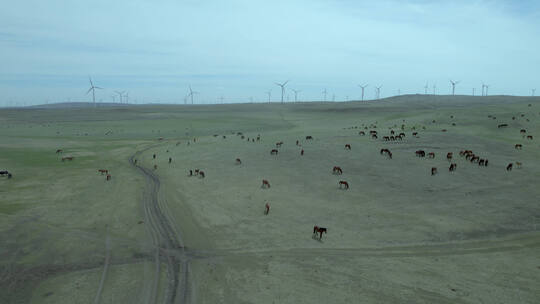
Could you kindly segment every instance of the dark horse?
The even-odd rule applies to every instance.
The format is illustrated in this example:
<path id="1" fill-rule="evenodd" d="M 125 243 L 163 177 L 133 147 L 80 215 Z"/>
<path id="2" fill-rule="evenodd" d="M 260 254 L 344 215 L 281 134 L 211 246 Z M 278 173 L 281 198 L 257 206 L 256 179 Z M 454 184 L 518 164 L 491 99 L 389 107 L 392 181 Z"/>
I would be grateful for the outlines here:
<path id="1" fill-rule="evenodd" d="M 319 237 L 319 241 L 320 239 L 321 241 L 323 232 L 326 233 L 327 233 L 327 228 L 320 227 L 316 225 L 315 224 L 313 231 L 313 238 L 316 238 L 318 232 L 320 234 Z"/>

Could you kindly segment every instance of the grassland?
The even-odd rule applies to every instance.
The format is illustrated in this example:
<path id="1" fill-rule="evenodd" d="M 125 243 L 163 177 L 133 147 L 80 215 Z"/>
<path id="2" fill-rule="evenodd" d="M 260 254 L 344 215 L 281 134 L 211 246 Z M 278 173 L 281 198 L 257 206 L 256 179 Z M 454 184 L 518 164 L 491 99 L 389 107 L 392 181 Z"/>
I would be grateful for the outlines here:
<path id="1" fill-rule="evenodd" d="M 167 106 L 163 105 L 89 108 L 37 108 L 0 110 L 0 168 L 13 172 L 13 179 L 0 178 L 0 303 L 257 303 L 536 303 L 540 301 L 540 231 L 540 188 L 540 98 L 420 96 L 414 95 L 372 102 L 193 106 Z M 388 142 L 359 135 L 359 131 L 378 130 L 380 138 L 391 130 L 407 133 L 403 141 Z M 472 164 L 457 154 L 467 148 L 489 161 L 487 168 Z M 310 237 L 314 224 L 329 228 L 321 241 Z M 453 152 L 458 171 L 449 172 L 446 152 Z M 435 159 L 417 158 L 413 152 L 420 149 L 437 154 Z M 189 170 L 200 169 L 206 173 L 205 179 L 189 175 Z M 378 154 L 382 147 L 393 151 L 392 160 Z M 352 188 L 340 191 L 337 180 L 347 180 Z M 522 162 L 522 168 L 505 171 L 507 163 Z M 277 156 L 269 154 L 279 140 L 284 142 Z M 108 169 L 113 177 L 109 182 L 96 170 Z M 344 175 L 333 176 L 331 170 L 333 166 L 342 166 Z M 261 179 L 270 180 L 271 188 L 261 189 Z M 534 139 L 529 141 L 519 133 L 522 128 Z M 262 214 L 267 201 L 271 206 L 270 215 Z M 73 156 L 75 160 L 62 162 L 61 156 Z M 431 167 L 438 167 L 439 174 L 430 176 Z M 260 141 L 248 141 L 260 135 Z M 522 151 L 513 147 L 522 143 Z M 506 122 L 509 127 L 496 128 Z"/>

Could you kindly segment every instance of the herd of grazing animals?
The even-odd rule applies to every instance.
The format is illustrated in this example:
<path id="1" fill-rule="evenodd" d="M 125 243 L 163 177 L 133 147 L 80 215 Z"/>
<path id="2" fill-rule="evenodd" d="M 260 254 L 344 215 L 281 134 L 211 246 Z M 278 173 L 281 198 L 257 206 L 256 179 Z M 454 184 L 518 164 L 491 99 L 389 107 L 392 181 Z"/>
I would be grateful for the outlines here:
<path id="1" fill-rule="evenodd" d="M 460 157 L 473 164 L 477 164 L 482 167 L 487 167 L 489 163 L 488 158 L 482 158 L 471 150 L 461 150 L 459 153 Z M 382 137 L 382 142 L 397 141 L 402 141 L 406 136 L 405 132 L 401 132 L 397 135 L 393 129 L 390 129 L 390 135 L 386 135 Z M 446 158 L 450 164 L 448 168 L 450 172 L 456 171 L 457 165 L 453 160 L 453 152 L 447 152 Z M 424 158 L 435 159 L 435 152 L 431 152 L 427 153 L 423 150 L 416 150 L 415 155 L 420 158 Z M 379 136 L 376 124 L 369 125 L 369 134 L 372 139 L 376 140 Z M 322 237 L 323 233 L 327 233 L 327 229 L 321 227 L 315 226 L 313 232 L 314 237 L 319 235 L 319 241 Z M 189 176 L 198 176 L 205 179 L 205 173 L 199 169 L 189 170 Z M 282 140 L 275 143 L 275 148 L 270 151 L 270 155 L 278 155 L 279 151 L 278 148 L 281 148 L 284 143 Z M 338 188 L 344 190 L 349 190 L 349 183 L 345 180 L 338 180 Z M 332 175 L 343 175 L 343 169 L 339 166 L 332 167 Z M 380 154 L 392 159 L 392 152 L 386 148 L 381 148 Z M 520 129 L 520 133 L 524 139 L 533 140 L 533 136 L 527 134 L 526 129 Z M 102 175 L 106 174 L 106 179 L 110 181 L 111 177 L 108 169 L 99 169 L 98 172 Z M 270 183 L 267 179 L 262 179 L 261 188 L 270 189 Z M 271 206 L 266 201 L 265 206 L 264 214 L 268 215 Z M 509 124 L 504 123 L 496 125 L 498 129 L 509 128 Z M 61 161 L 74 160 L 74 156 L 62 156 Z M 296 146 L 302 147 L 300 155 L 304 155 L 304 149 L 299 140 L 296 140 Z M 523 150 L 523 144 L 519 143 L 514 145 L 515 150 Z M 431 176 L 437 175 L 438 171 L 436 167 L 431 167 Z M 511 171 L 514 167 L 514 163 L 509 163 L 506 167 L 506 171 Z M 4 171 L 0 171 L 1 176 L 7 175 L 11 179 L 11 173 Z M 416 131 L 412 133 L 412 138 L 419 138 L 419 133 Z M 309 135 L 304 137 L 306 141 L 312 141 L 314 137 Z M 242 165 L 240 158 L 236 158 L 235 165 Z M 366 136 L 366 131 L 359 131 L 357 135 Z M 351 150 L 351 144 L 345 144 L 345 150 Z M 515 162 L 516 168 L 521 168 L 522 162 Z M 57 148 L 56 153 L 61 154 L 65 151 Z M 245 138 L 241 131 L 235 135 Z M 260 134 L 256 136 L 256 141 L 260 142 Z M 248 138 L 248 141 L 255 142 L 255 138 Z M 488 115 L 488 118 L 496 119 L 496 116 Z M 151 158 L 156 161 L 156 154 L 154 153 Z M 172 159 L 170 156 L 167 161 L 172 164 Z M 153 168 L 157 171 L 157 164 L 153 164 Z M 401 129 L 405 130 L 405 125 L 401 124 Z M 348 129 L 358 129 L 357 125 Z M 365 130 L 368 130 L 368 126 L 363 125 Z M 193 137 L 193 143 L 198 142 Z M 181 142 L 176 142 L 177 147 Z M 421 129 L 426 130 L 425 125 Z M 219 137 L 216 133 L 213 137 Z M 163 141 L 163 137 L 157 140 Z M 134 159 L 134 165 L 138 161 Z M 448 130 L 442 129 L 443 133 Z M 410 129 L 415 130 L 416 126 Z M 432 123 L 437 122 L 432 119 Z M 455 122 L 451 124 L 455 127 Z M 226 139 L 225 134 L 222 139 Z M 515 116 L 511 119 L 515 120 Z M 451 118 L 454 118 L 452 114 Z"/>

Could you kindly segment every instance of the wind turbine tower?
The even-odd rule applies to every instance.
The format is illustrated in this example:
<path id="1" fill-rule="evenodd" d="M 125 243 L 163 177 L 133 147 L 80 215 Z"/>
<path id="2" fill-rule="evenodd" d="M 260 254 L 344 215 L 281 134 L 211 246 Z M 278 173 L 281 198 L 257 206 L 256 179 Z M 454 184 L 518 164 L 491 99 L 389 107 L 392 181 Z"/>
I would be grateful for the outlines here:
<path id="1" fill-rule="evenodd" d="M 532 89 L 532 95 L 534 98 L 535 94 L 536 89 Z"/>
<path id="2" fill-rule="evenodd" d="M 485 92 L 485 96 L 488 96 L 488 90 L 490 85 L 485 85 L 485 89 L 486 87 Z"/>
<path id="3" fill-rule="evenodd" d="M 296 103 L 297 101 L 297 96 L 300 91 L 301 93 L 301 90 L 290 89 L 294 92 L 295 100 Z"/>
<path id="4" fill-rule="evenodd" d="M 364 101 L 364 92 L 365 88 L 369 85 L 367 84 L 363 84 L 365 85 L 359 85 L 357 86 L 361 87 L 362 91 L 361 101 Z"/>
<path id="5" fill-rule="evenodd" d="M 450 80 L 450 81 L 452 85 L 452 95 L 455 95 L 455 87 L 458 83 L 459 84 L 460 81 L 454 81 Z"/>
<path id="6" fill-rule="evenodd" d="M 191 86 L 189 86 L 189 88 L 190 94 L 189 92 L 188 97 L 192 98 L 191 99 L 191 103 L 193 106 L 193 97 L 195 94 L 199 94 L 199 92 L 196 92 L 192 90 Z"/>
<path id="7" fill-rule="evenodd" d="M 286 84 L 290 81 L 288 80 L 283 83 L 278 83 L 276 82 L 275 84 L 281 87 L 281 103 L 285 102 L 284 101 L 284 96 L 285 88 Z"/>
<path id="8" fill-rule="evenodd" d="M 122 98 L 124 91 L 120 92 L 118 91 L 116 91 L 114 92 L 118 94 L 120 99 L 119 103 L 122 103 Z"/>
<path id="9" fill-rule="evenodd" d="M 325 88 L 323 92 L 322 90 L 322 94 L 324 95 L 323 101 L 326 101 L 327 97 L 327 89 Z"/>
<path id="10" fill-rule="evenodd" d="M 426 84 L 424 87 L 425 91 L 425 95 L 427 95 L 428 89 L 429 87 L 427 81 Z"/>
<path id="11" fill-rule="evenodd" d="M 103 89 L 100 87 L 94 86 L 92 81 L 90 77 L 89 78 L 90 84 L 91 86 L 87 92 L 86 94 L 88 94 L 91 90 L 92 92 L 94 107 L 96 107 L 95 96 L 95 89 Z"/>
<path id="12" fill-rule="evenodd" d="M 266 92 L 268 96 L 268 103 L 272 102 L 271 101 L 271 91 L 273 90 L 270 90 Z"/>
<path id="13" fill-rule="evenodd" d="M 376 93 L 376 99 L 379 99 L 380 97 L 380 90 L 382 87 L 382 85 L 378 86 L 380 87 L 375 87 Z"/>

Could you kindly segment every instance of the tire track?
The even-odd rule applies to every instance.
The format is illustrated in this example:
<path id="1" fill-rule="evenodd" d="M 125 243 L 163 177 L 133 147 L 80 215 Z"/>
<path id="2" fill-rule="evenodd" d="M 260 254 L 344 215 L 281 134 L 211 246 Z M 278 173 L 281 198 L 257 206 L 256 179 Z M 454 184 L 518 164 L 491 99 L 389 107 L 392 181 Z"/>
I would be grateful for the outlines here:
<path id="1" fill-rule="evenodd" d="M 147 303 L 156 303 L 158 292 L 160 264 L 162 261 L 166 264 L 167 272 L 167 283 L 165 287 L 165 303 L 169 304 L 180 303 L 185 303 L 187 299 L 187 262 L 185 259 L 183 245 L 179 234 L 176 232 L 171 223 L 172 219 L 166 212 L 166 203 L 159 198 L 160 181 L 157 175 L 149 169 L 135 163 L 135 159 L 144 152 L 156 146 L 154 145 L 138 151 L 130 157 L 129 161 L 135 167 L 145 176 L 147 188 L 143 200 L 143 207 L 150 234 L 154 245 L 157 251 L 155 260 L 156 266 L 154 280 Z"/>

